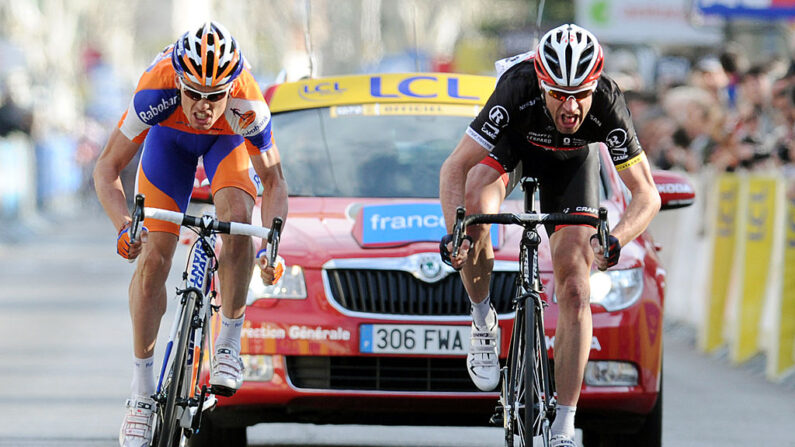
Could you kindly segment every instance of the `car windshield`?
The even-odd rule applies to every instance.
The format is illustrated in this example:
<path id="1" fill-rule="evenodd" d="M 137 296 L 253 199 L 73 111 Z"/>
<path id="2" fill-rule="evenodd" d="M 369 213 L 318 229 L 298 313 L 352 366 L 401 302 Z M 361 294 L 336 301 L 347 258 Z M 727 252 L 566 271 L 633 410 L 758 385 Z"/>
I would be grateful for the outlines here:
<path id="1" fill-rule="evenodd" d="M 443 162 L 456 146 L 477 111 L 477 107 L 439 104 L 402 104 L 392 105 L 365 104 L 360 105 L 325 107 L 273 114 L 274 137 L 281 149 L 280 153 L 291 196 L 330 197 L 412 198 L 439 198 L 439 171 Z M 600 199 L 608 196 L 606 174 L 602 169 Z M 522 190 L 516 187 L 507 199 L 522 200 Z"/>
<path id="2" fill-rule="evenodd" d="M 279 146 L 285 175 L 289 182 L 290 195 L 297 196 L 344 197 L 374 197 L 437 198 L 439 189 L 439 169 L 446 158 L 453 150 L 477 111 L 473 106 L 402 104 L 365 104 L 319 108 L 273 114 L 274 137 Z"/>

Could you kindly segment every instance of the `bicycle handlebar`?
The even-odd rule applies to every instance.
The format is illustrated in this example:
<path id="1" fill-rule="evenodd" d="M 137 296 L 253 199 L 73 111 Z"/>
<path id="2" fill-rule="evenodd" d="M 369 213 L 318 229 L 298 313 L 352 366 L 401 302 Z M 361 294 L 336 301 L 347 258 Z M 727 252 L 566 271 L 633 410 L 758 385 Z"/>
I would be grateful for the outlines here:
<path id="1" fill-rule="evenodd" d="M 268 240 L 271 245 L 270 262 L 274 261 L 277 254 L 283 220 L 279 217 L 273 218 L 272 229 L 260 226 L 236 222 L 226 222 L 210 216 L 198 217 L 168 210 L 144 206 L 144 195 L 138 194 L 135 200 L 136 205 L 133 214 L 133 222 L 139 213 L 142 221 L 144 217 L 173 223 L 183 226 L 187 226 L 227 234 L 253 236 Z"/>
<path id="2" fill-rule="evenodd" d="M 607 220 L 607 210 L 600 206 L 598 218 L 593 216 L 561 213 L 511 213 L 489 214 L 476 214 L 465 216 L 465 208 L 460 206 L 456 210 L 456 220 L 453 230 L 453 246 L 452 257 L 457 256 L 460 246 L 463 241 L 465 233 L 465 227 L 477 224 L 512 224 L 527 227 L 543 224 L 564 225 L 591 225 L 597 228 L 601 246 L 604 248 L 605 259 L 609 254 L 606 242 L 609 234 L 609 228 Z"/>

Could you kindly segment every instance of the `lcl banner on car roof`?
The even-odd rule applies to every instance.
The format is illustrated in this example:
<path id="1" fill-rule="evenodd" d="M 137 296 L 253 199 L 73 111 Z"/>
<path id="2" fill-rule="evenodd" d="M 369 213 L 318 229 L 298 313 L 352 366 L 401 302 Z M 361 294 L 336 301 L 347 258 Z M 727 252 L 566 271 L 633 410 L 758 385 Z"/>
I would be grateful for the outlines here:
<path id="1" fill-rule="evenodd" d="M 494 89 L 495 78 L 488 76 L 467 75 L 444 73 L 391 73 L 375 75 L 356 75 L 314 79 L 282 84 L 276 87 L 269 102 L 269 106 L 272 112 L 310 108 L 356 104 L 379 103 L 434 103 L 483 105 Z"/>

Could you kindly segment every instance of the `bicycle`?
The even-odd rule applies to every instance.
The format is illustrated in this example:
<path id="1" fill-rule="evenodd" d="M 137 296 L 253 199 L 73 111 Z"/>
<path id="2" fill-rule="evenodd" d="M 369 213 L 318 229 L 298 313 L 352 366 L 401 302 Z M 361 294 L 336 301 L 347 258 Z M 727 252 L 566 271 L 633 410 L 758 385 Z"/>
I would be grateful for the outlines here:
<path id="1" fill-rule="evenodd" d="M 209 329 L 212 314 L 219 311 L 221 307 L 212 304 L 216 294 L 214 277 L 218 267 L 218 260 L 215 254 L 216 237 L 219 233 L 260 237 L 269 243 L 268 253 L 270 265 L 275 264 L 283 219 L 274 217 L 271 229 L 243 223 L 219 221 L 211 212 L 198 217 L 167 210 L 144 207 L 144 195 L 138 194 L 135 198 L 131 227 L 131 240 L 136 240 L 144 217 L 171 222 L 188 228 L 196 233 L 197 237 L 190 250 L 186 267 L 182 275 L 182 284 L 176 293 L 180 300 L 180 307 L 175 313 L 165 350 L 154 399 L 158 403 L 152 447 L 184 446 L 191 436 L 199 432 L 203 413 L 215 406 L 215 395 L 230 396 L 235 392 L 222 387 L 209 387 L 205 384 L 199 386 L 205 348 L 211 343 Z"/>
<path id="2" fill-rule="evenodd" d="M 491 422 L 504 427 L 506 447 L 513 447 L 517 435 L 520 447 L 533 446 L 534 437 L 540 437 L 544 447 L 548 447 L 550 442 L 550 427 L 555 415 L 556 391 L 546 344 L 543 318 L 544 308 L 549 304 L 541 298 L 542 286 L 539 275 L 538 248 L 541 240 L 536 227 L 541 224 L 565 225 L 570 224 L 588 224 L 597 227 L 601 246 L 605 247 L 604 241 L 608 238 L 607 209 L 599 208 L 599 217 L 558 213 L 547 214 L 537 213 L 534 208 L 535 191 L 538 185 L 537 178 L 525 177 L 520 180 L 524 193 L 524 213 L 480 214 L 465 216 L 465 209 L 459 206 L 456 211 L 456 221 L 453 231 L 453 257 L 457 256 L 467 226 L 478 224 L 512 224 L 523 226 L 523 234 L 520 245 L 519 272 L 517 278 L 516 296 L 512 300 L 515 315 L 506 365 L 501 368 L 501 387 L 500 396 Z"/>

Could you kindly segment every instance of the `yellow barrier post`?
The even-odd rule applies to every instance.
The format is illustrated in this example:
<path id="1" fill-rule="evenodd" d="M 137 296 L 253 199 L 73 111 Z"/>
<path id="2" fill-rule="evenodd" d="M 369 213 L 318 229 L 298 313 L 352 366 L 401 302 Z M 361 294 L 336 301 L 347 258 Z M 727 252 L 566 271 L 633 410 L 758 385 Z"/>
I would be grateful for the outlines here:
<path id="1" fill-rule="evenodd" d="M 712 249 L 712 265 L 704 319 L 699 336 L 699 346 L 704 352 L 711 353 L 720 347 L 723 343 L 723 334 L 726 305 L 730 289 L 729 279 L 732 275 L 734 263 L 739 220 L 741 179 L 737 174 L 727 173 L 719 176 L 717 183 L 717 202 L 716 209 L 713 215 L 714 221 L 714 229 Z"/>
<path id="2" fill-rule="evenodd" d="M 768 359 L 766 374 L 770 380 L 778 380 L 787 375 L 789 371 L 795 369 L 795 187 L 795 182 L 789 187 L 793 192 L 786 200 L 782 250 L 781 280 L 775 293 L 778 299 L 777 307 L 774 317 L 773 339 Z"/>
<path id="3" fill-rule="evenodd" d="M 730 342 L 730 358 L 734 364 L 745 362 L 760 351 L 760 326 L 767 288 L 769 284 L 772 261 L 772 253 L 776 215 L 776 202 L 777 178 L 769 176 L 755 175 L 748 179 L 748 203 L 747 212 L 742 221 L 740 236 L 744 239 L 744 254 L 740 257 L 742 281 L 741 293 L 736 303 L 734 316 L 736 324 Z"/>

